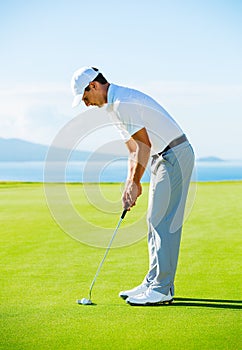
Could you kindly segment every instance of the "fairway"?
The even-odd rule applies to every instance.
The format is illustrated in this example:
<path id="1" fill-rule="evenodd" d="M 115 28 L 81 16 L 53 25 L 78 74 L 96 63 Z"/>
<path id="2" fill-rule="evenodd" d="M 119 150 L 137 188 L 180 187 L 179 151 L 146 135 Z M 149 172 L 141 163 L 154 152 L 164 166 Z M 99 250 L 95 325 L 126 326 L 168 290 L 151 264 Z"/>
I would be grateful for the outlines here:
<path id="1" fill-rule="evenodd" d="M 100 243 L 88 245 L 77 241 L 78 237 L 71 237 L 71 232 L 67 235 L 54 220 L 46 203 L 43 184 L 0 183 L 1 253 L 1 323 L 0 348 L 5 350 L 12 349 L 34 350 L 77 349 L 132 349 L 178 349 L 236 350 L 240 348 L 241 340 L 241 252 L 240 248 L 242 223 L 242 182 L 222 182 L 220 183 L 198 183 L 194 206 L 184 225 L 179 262 L 176 279 L 176 296 L 173 305 L 154 307 L 131 307 L 118 297 L 119 290 L 132 288 L 141 282 L 148 267 L 148 261 L 146 241 L 145 212 L 147 201 L 148 185 L 144 185 L 144 195 L 138 201 L 137 205 L 126 216 L 118 236 L 124 234 L 125 241 L 120 240 L 120 247 L 111 249 L 93 289 L 92 300 L 96 305 L 89 306 L 77 305 L 74 301 L 88 296 L 89 287 L 98 266 L 105 252 Z M 67 189 L 75 211 L 85 213 L 85 220 L 91 222 L 91 226 L 114 229 L 118 221 L 121 210 L 119 201 L 120 195 L 120 184 L 103 184 L 100 188 L 104 196 L 114 203 L 114 213 L 109 215 L 98 209 L 98 199 L 95 206 L 84 196 L 81 184 L 68 184 Z M 82 242 L 89 239 L 87 231 L 81 237 Z M 87 190 L 92 191 L 95 185 L 90 184 Z M 136 236 L 133 243 L 131 235 Z M 62 202 L 56 204 L 63 207 Z"/>

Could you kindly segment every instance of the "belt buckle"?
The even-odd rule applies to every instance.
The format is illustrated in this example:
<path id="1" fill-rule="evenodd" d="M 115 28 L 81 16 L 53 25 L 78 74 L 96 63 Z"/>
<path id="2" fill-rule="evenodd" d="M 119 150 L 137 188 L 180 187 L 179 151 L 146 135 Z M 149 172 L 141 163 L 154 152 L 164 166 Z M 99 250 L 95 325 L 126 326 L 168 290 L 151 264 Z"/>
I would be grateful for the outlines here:
<path id="1" fill-rule="evenodd" d="M 152 158 L 151 165 L 153 165 L 157 159 L 158 159 L 160 155 L 159 154 L 155 154 L 151 156 L 153 157 Z"/>

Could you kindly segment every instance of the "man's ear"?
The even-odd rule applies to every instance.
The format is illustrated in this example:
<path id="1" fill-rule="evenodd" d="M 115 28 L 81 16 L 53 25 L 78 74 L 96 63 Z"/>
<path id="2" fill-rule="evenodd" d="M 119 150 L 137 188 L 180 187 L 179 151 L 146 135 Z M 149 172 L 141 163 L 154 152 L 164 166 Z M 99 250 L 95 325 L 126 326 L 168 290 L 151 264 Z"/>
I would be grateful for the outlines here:
<path id="1" fill-rule="evenodd" d="M 96 90 L 98 86 L 97 82 L 95 81 L 91 82 L 90 82 L 89 86 L 92 88 Z"/>

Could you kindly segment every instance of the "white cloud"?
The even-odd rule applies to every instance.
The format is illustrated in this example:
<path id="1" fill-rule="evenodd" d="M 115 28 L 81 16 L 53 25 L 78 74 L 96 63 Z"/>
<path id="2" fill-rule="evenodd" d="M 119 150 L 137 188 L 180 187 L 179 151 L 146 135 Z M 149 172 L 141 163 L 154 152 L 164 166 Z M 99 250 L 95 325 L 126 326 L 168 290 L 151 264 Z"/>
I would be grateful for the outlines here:
<path id="1" fill-rule="evenodd" d="M 157 82 L 148 83 L 144 86 L 132 86 L 150 95 L 160 102 L 182 126 L 195 147 L 198 156 L 215 155 L 225 158 L 242 158 L 241 150 L 242 146 L 241 136 L 242 122 L 242 85 L 235 85 L 211 84 L 187 82 Z M 71 109 L 72 96 L 69 84 L 49 84 L 36 85 L 18 84 L 11 88 L 0 88 L 0 137 L 10 138 L 14 137 L 40 143 L 50 144 L 62 126 L 86 108 Z"/>
<path id="2" fill-rule="evenodd" d="M 170 82 L 162 81 L 154 81 L 143 86 L 137 87 L 141 90 L 144 91 L 159 100 L 164 100 L 172 102 L 174 104 L 189 106 L 194 105 L 199 105 L 203 102 L 208 103 L 215 103 L 224 101 L 224 99 L 237 99 L 241 101 L 242 91 L 242 84 L 209 84 L 205 83 L 183 82 L 178 82 L 174 81 Z"/>
<path id="3" fill-rule="evenodd" d="M 152 96 L 162 104 L 181 125 L 194 146 L 198 156 L 216 155 L 226 159 L 235 158 L 242 159 L 242 141 L 241 137 L 242 121 L 242 84 L 213 84 L 186 82 L 153 82 L 143 86 L 136 87 Z"/>
<path id="4" fill-rule="evenodd" d="M 66 86 L 62 86 L 58 84 L 32 85 L 20 84 L 12 88 L 0 88 L 0 109 L 0 136 L 8 138 L 14 137 L 36 142 L 47 143 L 51 141 L 62 125 L 72 118 L 73 112 L 71 106 L 72 97 L 70 92 Z"/>

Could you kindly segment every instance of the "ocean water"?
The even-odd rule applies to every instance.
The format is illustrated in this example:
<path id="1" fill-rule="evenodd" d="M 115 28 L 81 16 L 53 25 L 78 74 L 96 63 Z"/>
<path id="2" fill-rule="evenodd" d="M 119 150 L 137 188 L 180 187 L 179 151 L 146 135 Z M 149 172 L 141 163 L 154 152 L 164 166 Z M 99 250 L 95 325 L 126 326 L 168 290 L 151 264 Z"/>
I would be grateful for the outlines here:
<path id="1" fill-rule="evenodd" d="M 125 182 L 127 171 L 127 162 L 123 160 L 110 163 L 92 162 L 70 162 L 66 166 L 61 163 L 54 163 L 46 168 L 46 164 L 43 162 L 0 162 L 0 181 L 14 181 L 41 182 L 45 181 L 50 182 Z M 201 182 L 208 181 L 242 180 L 242 160 L 240 161 L 201 162 L 196 163 L 192 180 Z M 143 180 L 144 182 L 149 180 L 150 173 L 148 169 L 144 175 Z"/>

